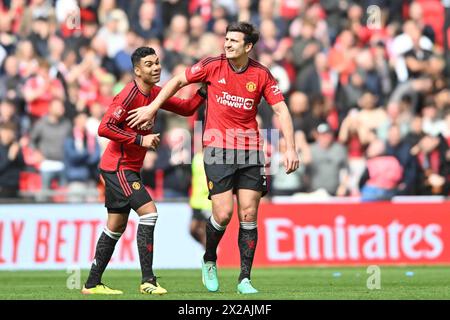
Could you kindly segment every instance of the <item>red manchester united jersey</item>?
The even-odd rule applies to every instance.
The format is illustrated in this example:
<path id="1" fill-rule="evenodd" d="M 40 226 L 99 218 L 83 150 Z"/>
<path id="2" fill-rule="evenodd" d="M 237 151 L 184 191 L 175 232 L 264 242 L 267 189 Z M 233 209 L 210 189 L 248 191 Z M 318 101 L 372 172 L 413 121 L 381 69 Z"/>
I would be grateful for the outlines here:
<path id="1" fill-rule="evenodd" d="M 186 69 L 186 77 L 189 83 L 203 82 L 208 84 L 208 94 L 206 116 L 203 138 L 203 146 L 207 146 L 231 149 L 262 149 L 263 142 L 259 133 L 256 119 L 257 108 L 263 96 L 271 106 L 285 100 L 275 80 L 268 69 L 253 59 L 249 59 L 249 63 L 245 69 L 239 72 L 235 72 L 223 53 L 222 56 L 206 58 Z"/>
<path id="2" fill-rule="evenodd" d="M 140 172 L 147 149 L 141 146 L 142 137 L 151 133 L 152 126 L 147 128 L 133 129 L 128 126 L 125 120 L 128 116 L 128 111 L 143 106 L 150 104 L 161 90 L 160 86 L 153 86 L 149 93 L 141 92 L 134 80 L 126 86 L 114 99 L 102 120 L 98 130 L 98 134 L 111 140 L 108 145 L 100 161 L 100 169 L 107 171 L 117 171 L 126 169 Z M 197 94 L 191 98 L 186 100 L 173 97 L 167 100 L 161 108 L 182 115 L 187 116 L 192 115 L 199 106 L 203 103 L 204 99 Z"/>

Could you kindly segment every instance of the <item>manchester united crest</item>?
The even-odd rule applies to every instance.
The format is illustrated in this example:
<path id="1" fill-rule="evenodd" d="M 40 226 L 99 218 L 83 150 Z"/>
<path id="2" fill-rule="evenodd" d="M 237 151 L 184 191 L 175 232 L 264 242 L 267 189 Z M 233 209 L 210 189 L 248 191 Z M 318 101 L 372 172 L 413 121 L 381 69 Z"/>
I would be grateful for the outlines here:
<path id="1" fill-rule="evenodd" d="M 248 82 L 246 85 L 246 89 L 250 92 L 254 92 L 256 89 L 256 84 L 253 82 Z"/>
<path id="2" fill-rule="evenodd" d="M 138 182 L 133 182 L 132 187 L 134 190 L 139 190 L 141 187 L 140 183 Z"/>
<path id="3" fill-rule="evenodd" d="M 209 181 L 208 186 L 209 190 L 212 190 L 213 188 L 213 182 L 211 181 Z"/>

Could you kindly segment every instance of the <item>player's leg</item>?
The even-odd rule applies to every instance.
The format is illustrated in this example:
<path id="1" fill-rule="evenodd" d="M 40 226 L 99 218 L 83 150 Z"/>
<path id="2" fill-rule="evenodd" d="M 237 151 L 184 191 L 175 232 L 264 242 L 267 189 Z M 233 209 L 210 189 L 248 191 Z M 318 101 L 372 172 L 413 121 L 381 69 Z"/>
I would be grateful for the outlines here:
<path id="1" fill-rule="evenodd" d="M 255 293 L 258 291 L 252 287 L 250 280 L 252 266 L 258 239 L 257 226 L 257 213 L 262 191 L 258 191 L 247 189 L 240 189 L 237 191 L 238 213 L 239 221 L 240 225 L 238 239 L 238 243 L 240 254 L 240 273 L 238 281 L 238 293 Z"/>
<path id="2" fill-rule="evenodd" d="M 213 292 L 219 290 L 219 284 L 217 276 L 217 268 L 216 264 L 217 256 L 217 248 L 228 224 L 231 219 L 233 211 L 233 191 L 234 173 L 236 169 L 234 162 L 226 161 L 229 154 L 226 149 L 214 148 L 206 148 L 204 156 L 204 168 L 207 179 L 209 192 L 209 197 L 212 201 L 212 213 L 206 224 L 206 244 L 205 253 L 202 260 L 202 281 L 208 290 Z"/>
<path id="3" fill-rule="evenodd" d="M 128 198 L 128 192 L 126 187 L 122 182 L 119 172 L 108 172 L 100 171 L 105 183 L 105 205 L 108 211 L 108 217 L 107 224 L 97 243 L 95 256 L 88 279 L 81 293 L 90 294 L 118 294 L 123 292 L 117 290 L 113 290 L 101 284 L 101 278 L 103 273 L 113 254 L 115 246 L 126 227 L 130 210 L 131 210 Z"/>
<path id="4" fill-rule="evenodd" d="M 129 206 L 121 209 L 108 209 L 108 217 L 107 224 L 104 229 L 97 242 L 95 254 L 88 278 L 83 288 L 82 293 L 87 294 L 121 294 L 122 291 L 112 289 L 103 284 L 101 280 L 104 272 L 112 256 L 117 243 L 126 228 L 130 209 Z"/>
<path id="5" fill-rule="evenodd" d="M 160 286 L 153 271 L 154 236 L 154 230 L 158 216 L 156 207 L 153 201 L 152 201 L 140 207 L 137 211 L 139 218 L 139 223 L 137 233 L 137 243 L 140 261 L 142 276 L 140 288 L 140 292 L 144 294 L 166 294 L 168 291 Z"/>
<path id="6" fill-rule="evenodd" d="M 131 206 L 137 213 L 139 217 L 139 222 L 137 232 L 137 244 L 141 268 L 142 276 L 140 288 L 140 292 L 144 294 L 164 294 L 168 291 L 160 286 L 153 271 L 154 236 L 154 231 L 158 216 L 156 207 L 151 197 L 143 185 L 137 172 L 126 171 L 125 174 L 128 184 L 131 186 L 132 192 L 130 196 L 130 202 Z"/>
<path id="7" fill-rule="evenodd" d="M 206 223 L 206 238 L 205 253 L 202 260 L 202 281 L 203 283 L 209 291 L 214 292 L 219 289 L 219 283 L 217 275 L 217 248 L 225 232 L 226 227 L 231 219 L 233 211 L 233 190 L 229 190 L 219 194 L 215 194 L 211 196 L 212 204 L 212 214 Z"/>
<path id="8" fill-rule="evenodd" d="M 251 286 L 250 277 L 258 237 L 257 230 L 257 214 L 260 200 L 267 192 L 266 177 L 264 173 L 264 168 L 259 162 L 256 166 L 244 166 L 239 169 L 236 175 L 236 182 L 238 209 L 238 214 L 240 225 L 238 240 L 241 262 L 241 271 L 239 276 L 238 293 L 257 293 L 258 291 Z"/>

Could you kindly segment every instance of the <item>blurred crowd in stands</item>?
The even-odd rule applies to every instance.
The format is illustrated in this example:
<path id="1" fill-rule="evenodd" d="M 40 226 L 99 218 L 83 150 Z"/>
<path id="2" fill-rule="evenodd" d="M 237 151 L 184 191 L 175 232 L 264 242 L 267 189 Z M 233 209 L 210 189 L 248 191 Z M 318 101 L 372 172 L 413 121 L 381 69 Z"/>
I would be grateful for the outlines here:
<path id="1" fill-rule="evenodd" d="M 78 0 L 0 0 L 0 198 L 30 197 L 35 201 L 98 201 L 102 196 L 102 185 L 99 181 L 97 165 L 107 142 L 96 135 L 99 122 L 113 98 L 133 77 L 130 55 L 139 46 L 153 46 L 162 61 L 161 86 L 171 77 L 202 58 L 222 54 L 226 26 L 231 21 L 249 21 L 258 27 L 261 36 L 251 56 L 268 67 L 278 81 L 294 120 L 295 135 L 302 162 L 301 169 L 287 176 L 282 168 L 270 176 L 271 195 L 318 194 L 337 196 L 355 196 L 367 201 L 389 199 L 395 195 L 450 195 L 450 28 L 450 9 L 441 0 L 260 0 Z M 189 196 L 191 173 L 191 147 L 195 121 L 203 121 L 204 114 L 202 108 L 194 116 L 187 118 L 159 111 L 155 130 L 163 135 L 157 153 L 148 151 L 141 177 L 156 199 L 183 198 Z M 266 141 L 267 158 L 272 169 L 282 165 L 285 140 L 281 137 L 278 141 Z M 280 126 L 270 107 L 264 101 L 258 108 L 261 129 L 276 129 Z M 178 93 L 179 97 L 188 98 L 197 88 L 189 85 Z"/>

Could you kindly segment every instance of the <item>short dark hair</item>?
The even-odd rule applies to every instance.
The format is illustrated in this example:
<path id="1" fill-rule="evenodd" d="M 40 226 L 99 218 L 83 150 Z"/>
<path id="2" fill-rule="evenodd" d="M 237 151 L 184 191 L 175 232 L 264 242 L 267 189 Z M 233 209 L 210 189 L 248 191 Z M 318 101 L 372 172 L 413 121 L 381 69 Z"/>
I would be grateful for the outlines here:
<path id="1" fill-rule="evenodd" d="M 240 32 L 244 34 L 244 44 L 251 43 L 255 45 L 259 39 L 259 33 L 255 27 L 251 24 L 246 22 L 232 22 L 227 26 L 226 30 L 227 34 L 229 32 Z"/>
<path id="2" fill-rule="evenodd" d="M 156 53 L 154 49 L 150 47 L 138 47 L 133 53 L 131 57 L 131 61 L 134 69 L 135 66 L 138 65 L 141 59 L 149 55 L 155 55 Z"/>

